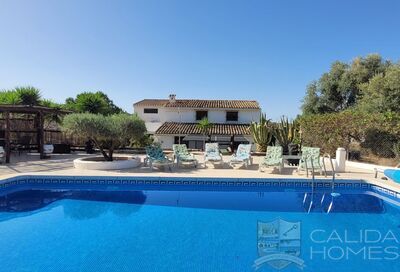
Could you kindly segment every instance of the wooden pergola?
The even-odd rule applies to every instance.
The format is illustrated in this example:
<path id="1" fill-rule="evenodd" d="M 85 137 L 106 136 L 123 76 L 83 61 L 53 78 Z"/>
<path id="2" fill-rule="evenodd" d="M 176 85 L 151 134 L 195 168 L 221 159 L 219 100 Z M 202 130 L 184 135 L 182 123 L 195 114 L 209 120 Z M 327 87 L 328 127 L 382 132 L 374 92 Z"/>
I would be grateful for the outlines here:
<path id="1" fill-rule="evenodd" d="M 18 131 L 11 131 L 11 121 L 10 114 L 30 114 L 35 115 L 35 130 L 29 132 L 36 133 L 37 144 L 38 146 L 38 151 L 40 154 L 40 159 L 44 159 L 45 157 L 43 146 L 44 146 L 44 117 L 47 115 L 55 115 L 53 114 L 62 115 L 73 113 L 70 111 L 64 110 L 39 106 L 19 105 L 12 105 L 0 104 L 0 113 L 2 113 L 4 117 L 5 123 L 5 131 L 4 136 L 6 159 L 6 163 L 10 162 L 11 153 L 11 149 L 10 132 L 20 132 Z"/>

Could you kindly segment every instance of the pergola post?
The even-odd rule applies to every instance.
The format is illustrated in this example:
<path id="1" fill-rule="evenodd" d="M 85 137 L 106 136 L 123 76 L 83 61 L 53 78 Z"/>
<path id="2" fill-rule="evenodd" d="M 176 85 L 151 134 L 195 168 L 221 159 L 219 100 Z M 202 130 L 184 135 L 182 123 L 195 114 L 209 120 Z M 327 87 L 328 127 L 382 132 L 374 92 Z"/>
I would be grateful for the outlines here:
<path id="1" fill-rule="evenodd" d="M 5 145 L 6 159 L 6 163 L 10 163 L 11 150 L 10 135 L 10 114 L 7 110 L 5 113 L 4 111 L 5 119 Z"/>
<path id="2" fill-rule="evenodd" d="M 40 159 L 44 159 L 45 158 L 44 149 L 44 130 L 43 126 L 44 126 L 43 114 L 40 110 L 37 114 L 37 137 L 38 151 L 40 154 Z"/>

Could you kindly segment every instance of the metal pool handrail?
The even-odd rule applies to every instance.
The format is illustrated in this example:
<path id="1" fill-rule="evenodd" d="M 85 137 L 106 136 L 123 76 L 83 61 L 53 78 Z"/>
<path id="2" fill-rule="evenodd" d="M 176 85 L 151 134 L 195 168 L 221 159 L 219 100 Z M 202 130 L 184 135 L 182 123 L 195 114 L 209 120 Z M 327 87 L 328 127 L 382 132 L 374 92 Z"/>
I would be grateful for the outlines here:
<path id="1" fill-rule="evenodd" d="M 315 178 L 315 169 L 313 163 L 312 158 L 310 159 L 311 165 L 312 174 L 311 185 L 311 198 L 309 206 L 307 210 L 307 213 L 310 213 L 313 203 L 314 196 Z M 308 167 L 307 162 L 309 158 L 310 157 L 306 157 L 304 161 L 307 175 L 308 178 Z M 303 205 L 305 204 L 307 197 L 307 192 L 303 200 Z"/>
<path id="2" fill-rule="evenodd" d="M 328 158 L 330 162 L 332 173 L 332 178 L 331 182 L 332 192 L 334 188 L 334 184 L 336 176 L 336 172 L 334 167 L 333 160 L 330 155 L 326 153 L 327 154 L 324 154 L 323 158 L 323 162 L 325 174 L 325 177 L 327 177 L 325 163 L 325 158 Z"/>

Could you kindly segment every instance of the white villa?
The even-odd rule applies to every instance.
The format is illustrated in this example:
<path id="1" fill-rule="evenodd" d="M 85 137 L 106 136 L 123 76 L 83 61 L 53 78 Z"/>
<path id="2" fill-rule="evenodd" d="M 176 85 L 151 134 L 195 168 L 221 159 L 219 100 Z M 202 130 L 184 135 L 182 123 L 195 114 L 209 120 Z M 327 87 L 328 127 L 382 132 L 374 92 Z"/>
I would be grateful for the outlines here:
<path id="1" fill-rule="evenodd" d="M 259 121 L 261 110 L 257 101 L 249 100 L 208 100 L 186 99 L 176 99 L 176 95 L 171 94 L 168 99 L 144 99 L 134 104 L 134 111 L 145 121 L 148 132 L 161 144 L 162 148 L 170 149 L 174 143 L 183 143 L 192 149 L 202 149 L 204 137 L 196 124 L 206 116 L 213 125 L 210 131 L 211 138 L 207 137 L 206 141 L 218 142 L 221 148 L 225 148 L 229 147 L 236 149 L 237 145 L 241 143 L 252 143 L 252 137 L 250 136 L 249 125 L 252 121 Z"/>

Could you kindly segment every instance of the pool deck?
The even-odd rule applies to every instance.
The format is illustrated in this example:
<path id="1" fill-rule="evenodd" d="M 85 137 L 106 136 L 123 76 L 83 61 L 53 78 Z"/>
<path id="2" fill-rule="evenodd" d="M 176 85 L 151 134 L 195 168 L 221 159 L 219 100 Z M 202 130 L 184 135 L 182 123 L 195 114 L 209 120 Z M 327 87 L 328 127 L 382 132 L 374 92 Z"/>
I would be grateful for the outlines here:
<path id="1" fill-rule="evenodd" d="M 200 165 L 196 168 L 185 166 L 179 168 L 175 168 L 171 171 L 162 169 L 160 170 L 156 169 L 152 171 L 147 166 L 143 166 L 133 169 L 113 171 L 87 170 L 78 170 L 73 167 L 73 159 L 90 156 L 89 155 L 77 153 L 73 154 L 65 154 L 61 155 L 53 154 L 51 158 L 44 160 L 39 160 L 38 155 L 24 153 L 19 156 L 14 153 L 11 164 L 0 164 L 0 180 L 21 175 L 49 175 L 72 176 L 138 176 L 161 177 L 191 177 L 195 178 L 204 177 L 236 178 L 260 178 L 283 179 L 307 179 L 305 172 L 297 173 L 296 167 L 286 166 L 282 173 L 272 169 L 265 169 L 265 172 L 258 172 L 258 164 L 262 157 L 254 156 L 252 165 L 248 168 L 232 169 L 226 162 L 224 166 L 209 167 L 205 168 L 203 163 L 203 159 L 201 155 L 196 155 Z M 345 173 L 336 173 L 336 180 L 363 180 L 369 183 L 383 187 L 400 193 L 400 184 L 387 180 L 381 179 L 382 175 L 375 179 L 373 171 L 354 167 L 347 167 Z M 327 178 L 317 173 L 315 178 L 332 180 L 330 165 L 326 165 L 328 174 Z M 224 156 L 224 162 L 229 161 L 229 156 Z M 143 163 L 144 155 L 139 155 Z"/>

